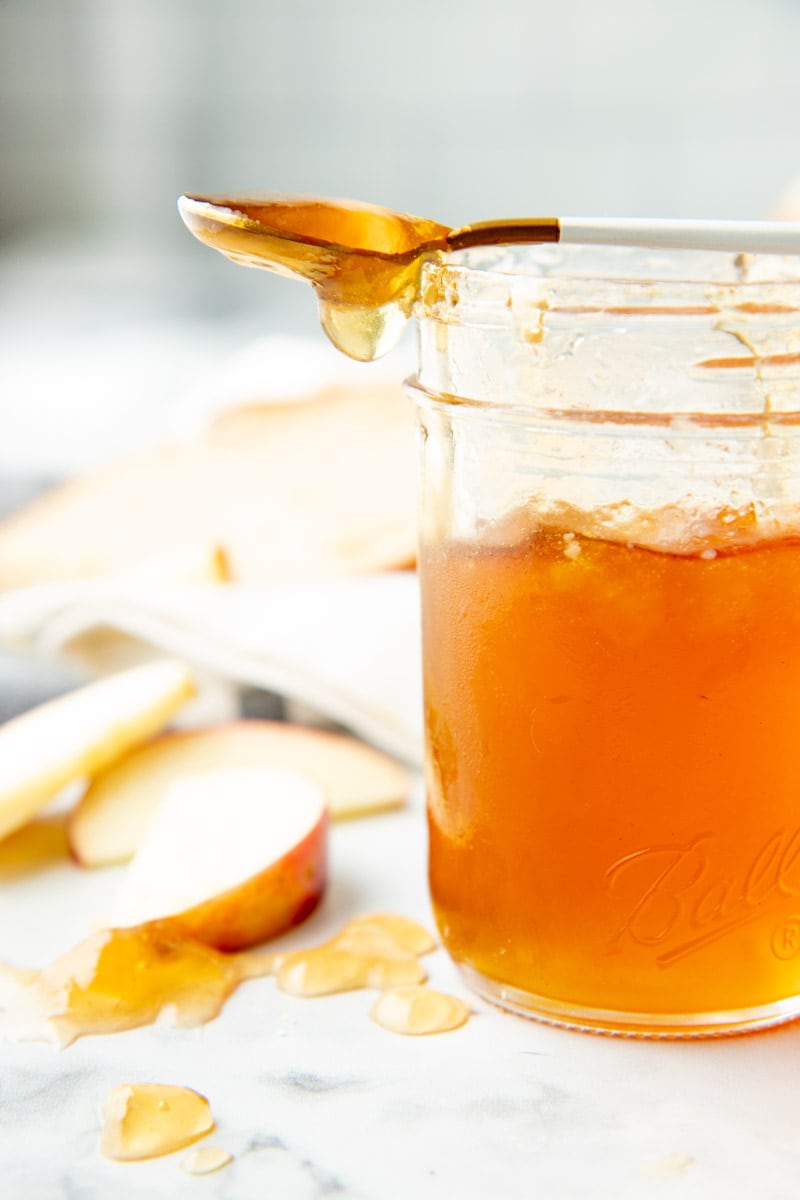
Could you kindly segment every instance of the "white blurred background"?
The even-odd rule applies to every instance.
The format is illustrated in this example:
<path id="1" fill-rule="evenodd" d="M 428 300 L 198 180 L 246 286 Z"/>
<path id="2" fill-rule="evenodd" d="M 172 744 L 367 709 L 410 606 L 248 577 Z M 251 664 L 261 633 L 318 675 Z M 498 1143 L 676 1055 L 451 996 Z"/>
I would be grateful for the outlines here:
<path id="1" fill-rule="evenodd" d="M 192 240 L 178 220 L 174 202 L 180 191 L 287 191 L 358 197 L 451 222 L 527 213 L 750 217 L 772 214 L 800 169 L 800 1 L 783 0 L 392 0 L 0 0 L 0 479 L 16 498 L 28 479 L 57 477 L 161 435 L 225 377 L 230 355 L 269 331 L 321 339 L 311 294 L 303 286 L 235 268 Z"/>
<path id="2" fill-rule="evenodd" d="M 286 191 L 352 196 L 457 224 L 493 216 L 535 214 L 755 217 L 777 212 L 800 169 L 800 0 L 282 0 L 0 0 L 0 516 L 54 480 L 190 427 L 218 402 L 309 378 L 341 365 L 317 327 L 313 297 L 305 286 L 234 267 L 189 237 L 174 204 L 180 192 Z M 0 654 L 0 717 L 67 683 Z M 409 342 L 382 369 L 401 378 L 414 351 Z M 276 333 L 304 340 L 280 343 L 256 341 Z"/>

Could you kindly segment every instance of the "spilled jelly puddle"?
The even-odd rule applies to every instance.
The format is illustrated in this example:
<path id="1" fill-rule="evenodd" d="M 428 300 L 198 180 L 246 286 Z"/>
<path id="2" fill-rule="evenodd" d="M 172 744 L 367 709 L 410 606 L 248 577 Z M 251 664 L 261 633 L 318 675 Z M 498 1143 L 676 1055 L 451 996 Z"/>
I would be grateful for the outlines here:
<path id="1" fill-rule="evenodd" d="M 386 1004 L 384 1020 L 373 1011 L 374 1020 L 397 1033 L 429 1033 L 458 1027 L 468 1012 L 461 1002 L 421 987 L 428 975 L 418 959 L 435 948 L 436 941 L 424 928 L 408 918 L 391 914 L 372 914 L 349 921 L 338 934 L 319 946 L 275 955 L 260 953 L 223 953 L 177 934 L 167 921 L 96 932 L 40 972 L 0 966 L 0 1034 L 17 1039 L 48 1040 L 63 1048 L 82 1036 L 120 1032 L 164 1020 L 181 1027 L 199 1026 L 217 1017 L 231 993 L 244 981 L 273 974 L 280 990 L 296 996 L 312 997 L 365 988 L 386 992 L 392 989 L 408 990 Z"/>
<path id="2" fill-rule="evenodd" d="M 118 1032 L 155 1023 L 161 1016 L 184 1028 L 203 1024 L 217 1016 L 229 995 L 245 980 L 272 973 L 272 957 L 258 954 L 224 954 L 175 934 L 163 925 L 150 924 L 126 929 L 98 931 L 41 971 L 22 971 L 4 966 L 0 975 L 0 1033 L 19 1039 L 48 1040 L 63 1048 L 81 1036 Z"/>

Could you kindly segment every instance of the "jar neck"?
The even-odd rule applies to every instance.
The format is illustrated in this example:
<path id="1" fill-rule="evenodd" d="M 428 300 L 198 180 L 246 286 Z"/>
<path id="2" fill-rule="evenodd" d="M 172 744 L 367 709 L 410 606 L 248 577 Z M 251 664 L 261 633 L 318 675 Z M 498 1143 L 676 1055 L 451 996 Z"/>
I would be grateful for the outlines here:
<path id="1" fill-rule="evenodd" d="M 639 251 L 572 247 L 517 247 L 480 255 L 482 265 L 454 262 L 425 264 L 417 309 L 419 348 L 418 385 L 432 395 L 500 408 L 619 414 L 657 422 L 672 415 L 743 419 L 800 411 L 800 265 L 786 260 L 736 260 L 722 255 L 646 255 Z"/>

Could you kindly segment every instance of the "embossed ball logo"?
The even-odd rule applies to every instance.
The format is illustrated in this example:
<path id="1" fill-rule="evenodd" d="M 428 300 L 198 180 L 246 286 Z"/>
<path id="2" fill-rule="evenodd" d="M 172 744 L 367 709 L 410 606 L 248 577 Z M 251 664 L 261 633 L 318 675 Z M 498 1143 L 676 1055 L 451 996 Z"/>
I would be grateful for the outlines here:
<path id="1" fill-rule="evenodd" d="M 671 965 L 772 912 L 778 916 L 789 900 L 800 897 L 800 828 L 773 832 L 744 862 L 725 860 L 717 834 L 705 832 L 686 842 L 645 846 L 616 860 L 606 872 L 608 888 L 624 915 L 608 947 L 613 952 L 629 942 L 656 950 L 655 962 L 662 968 Z M 800 910 L 779 919 L 771 933 L 770 948 L 777 958 L 788 961 L 800 953 Z"/>

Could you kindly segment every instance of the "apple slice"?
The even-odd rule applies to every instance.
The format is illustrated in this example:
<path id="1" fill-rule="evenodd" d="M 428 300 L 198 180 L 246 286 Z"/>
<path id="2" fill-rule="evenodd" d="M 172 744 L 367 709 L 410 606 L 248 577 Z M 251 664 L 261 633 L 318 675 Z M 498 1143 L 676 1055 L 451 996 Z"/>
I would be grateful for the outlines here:
<path id="1" fill-rule="evenodd" d="M 93 775 L 161 729 L 180 706 L 195 694 L 191 673 L 184 664 L 171 660 L 159 660 L 101 680 L 46 703 L 0 726 L 0 838 L 26 823 L 65 786 L 79 778 Z"/>
<path id="2" fill-rule="evenodd" d="M 168 790 L 125 877 L 110 918 L 114 928 L 163 921 L 179 933 L 222 950 L 238 950 L 269 939 L 304 919 L 316 907 L 324 889 L 326 871 L 327 811 L 324 793 L 311 778 L 280 768 L 244 767 L 212 770 L 176 781 Z"/>
<path id="3" fill-rule="evenodd" d="M 408 772 L 388 756 L 350 736 L 277 722 L 245 720 L 212 728 L 166 733 L 136 750 L 93 781 L 71 815 L 69 826 L 70 851 L 79 863 L 90 867 L 126 861 L 134 854 L 154 814 L 171 785 L 188 774 L 199 774 L 225 767 L 279 767 L 297 770 L 315 780 L 326 794 L 332 818 L 356 816 L 402 805 L 409 786 Z"/>

